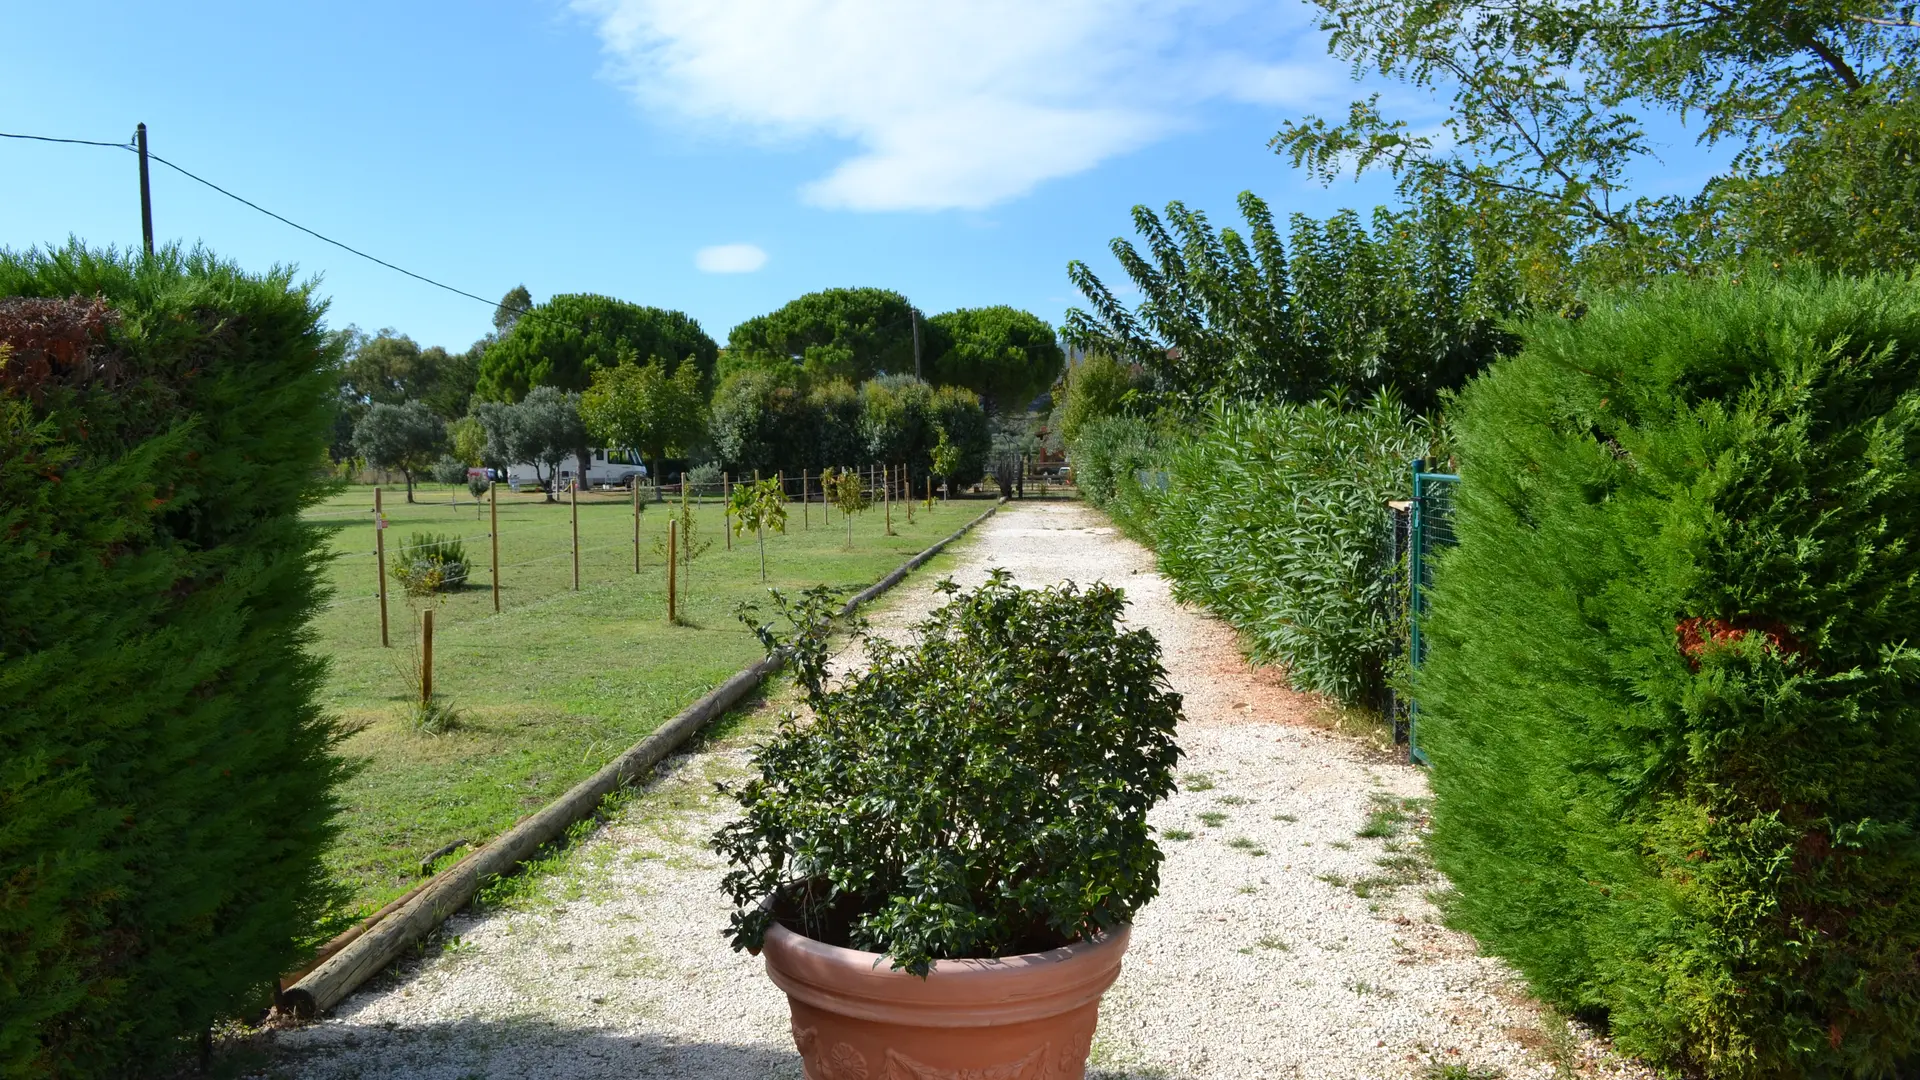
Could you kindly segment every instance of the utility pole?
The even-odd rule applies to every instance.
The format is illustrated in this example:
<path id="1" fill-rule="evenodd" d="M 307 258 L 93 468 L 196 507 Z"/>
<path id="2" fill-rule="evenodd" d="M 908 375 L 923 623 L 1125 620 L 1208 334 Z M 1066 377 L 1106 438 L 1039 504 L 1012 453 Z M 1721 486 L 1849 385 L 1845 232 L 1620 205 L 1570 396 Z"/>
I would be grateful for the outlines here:
<path id="1" fill-rule="evenodd" d="M 149 175 L 147 126 L 142 122 L 136 126 L 136 139 L 139 162 L 140 195 L 144 249 L 147 256 L 151 257 L 154 252 Z"/>
<path id="2" fill-rule="evenodd" d="M 910 307 L 910 317 L 912 329 L 913 346 L 916 378 L 925 379 L 922 371 L 920 326 L 917 308 Z M 144 177 L 144 155 L 143 157 L 143 179 Z"/>

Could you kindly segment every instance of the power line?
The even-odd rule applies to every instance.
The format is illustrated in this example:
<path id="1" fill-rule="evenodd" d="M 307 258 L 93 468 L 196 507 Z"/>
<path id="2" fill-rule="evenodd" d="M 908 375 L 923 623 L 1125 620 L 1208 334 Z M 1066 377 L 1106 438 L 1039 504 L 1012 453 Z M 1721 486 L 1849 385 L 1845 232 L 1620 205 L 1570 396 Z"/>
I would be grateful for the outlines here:
<path id="1" fill-rule="evenodd" d="M 70 144 L 97 146 L 132 150 L 130 142 L 121 142 L 117 143 L 100 141 L 61 138 L 1 132 L 0 137 L 44 142 Z"/>
<path id="2" fill-rule="evenodd" d="M 188 178 L 265 215 L 333 246 L 422 282 L 461 296 L 475 300 L 497 310 L 505 309 L 521 316 L 529 314 L 531 309 L 514 308 L 452 286 L 374 256 L 298 223 L 230 191 L 150 151 L 147 156 Z M 136 147 L 126 142 L 117 143 L 92 140 L 72 139 L 0 132 L 0 137 L 56 143 L 109 147 L 138 153 Z"/>

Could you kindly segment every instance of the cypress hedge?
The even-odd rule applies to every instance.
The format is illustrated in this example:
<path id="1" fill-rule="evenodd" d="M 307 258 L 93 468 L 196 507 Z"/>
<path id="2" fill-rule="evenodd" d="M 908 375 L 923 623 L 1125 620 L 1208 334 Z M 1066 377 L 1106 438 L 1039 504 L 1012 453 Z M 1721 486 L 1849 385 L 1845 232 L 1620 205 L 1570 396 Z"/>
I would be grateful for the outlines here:
<path id="1" fill-rule="evenodd" d="M 323 306 L 284 270 L 254 277 L 202 253 L 131 257 L 71 248 L 0 255 L 0 565 L 0 1076 L 114 1077 L 169 1070 L 180 1048 L 217 1019 L 259 1009 L 335 897 L 319 859 L 335 828 L 333 730 L 314 702 L 324 667 L 311 651 L 307 622 L 321 597 L 319 536 L 297 514 L 316 497 L 332 419 L 333 357 L 319 323 Z"/>
<path id="2" fill-rule="evenodd" d="M 1463 476 L 1455 519 L 1459 545 L 1436 569 L 1428 659 L 1417 686 L 1436 793 L 1432 851 L 1457 888 L 1452 918 L 1522 970 L 1542 995 L 1566 1010 L 1606 1017 L 1620 1049 L 1713 1077 L 1887 1077 L 1911 1068 L 1920 1034 L 1920 648 L 1920 341 L 1920 287 L 1901 279 L 1667 282 L 1591 310 L 1577 323 L 1543 318 L 1524 325 L 1526 347 L 1468 387 L 1456 417 Z"/>

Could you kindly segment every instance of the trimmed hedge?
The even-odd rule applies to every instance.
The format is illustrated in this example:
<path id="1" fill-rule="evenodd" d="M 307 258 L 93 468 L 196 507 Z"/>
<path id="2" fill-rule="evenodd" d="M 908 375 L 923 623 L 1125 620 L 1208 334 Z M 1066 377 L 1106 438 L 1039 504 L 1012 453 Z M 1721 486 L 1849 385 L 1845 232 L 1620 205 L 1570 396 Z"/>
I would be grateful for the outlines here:
<path id="1" fill-rule="evenodd" d="M 1435 454 L 1436 431 L 1385 392 L 1353 409 L 1325 400 L 1303 405 L 1217 407 L 1197 434 L 1171 454 L 1167 490 L 1150 496 L 1154 507 L 1151 532 L 1161 569 L 1174 580 L 1178 596 L 1205 604 L 1246 634 L 1255 661 L 1283 665 L 1293 686 L 1355 704 L 1378 699 L 1402 634 L 1393 614 L 1387 500 L 1404 495 L 1413 458 Z"/>
<path id="2" fill-rule="evenodd" d="M 1920 289 L 1908 280 L 1662 283 L 1570 322 L 1542 318 L 1524 326 L 1527 347 L 1466 389 L 1457 418 L 1463 473 L 1455 523 L 1460 544 L 1437 567 L 1428 660 L 1417 686 L 1436 793 L 1432 851 L 1458 889 L 1451 915 L 1565 1010 L 1606 1014 L 1620 1049 L 1718 1077 L 1888 1077 L 1910 1068 L 1920 1036 L 1920 648 L 1920 390 Z"/>
<path id="3" fill-rule="evenodd" d="M 322 306 L 284 271 L 254 278 L 200 253 L 137 259 L 73 248 L 0 255 L 0 522 L 0 833 L 0 1076 L 117 1077 L 169 1070 L 183 1044 L 218 1018 L 260 1009 L 335 896 L 319 859 L 335 828 L 333 729 L 314 703 L 323 664 L 309 652 L 307 622 L 320 598 L 320 537 L 296 515 L 314 496 L 331 429 L 334 361 L 319 323 Z"/>

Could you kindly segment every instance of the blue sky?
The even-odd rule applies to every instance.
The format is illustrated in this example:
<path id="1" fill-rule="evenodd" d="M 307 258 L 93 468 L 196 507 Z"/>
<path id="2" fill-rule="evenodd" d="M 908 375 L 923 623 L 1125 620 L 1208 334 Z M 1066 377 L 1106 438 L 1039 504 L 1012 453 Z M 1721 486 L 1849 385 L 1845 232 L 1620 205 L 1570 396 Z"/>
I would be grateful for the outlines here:
<path id="1" fill-rule="evenodd" d="M 1063 269 L 1080 257 L 1117 285 L 1107 240 L 1131 233 L 1129 207 L 1180 199 L 1231 225 L 1235 194 L 1252 188 L 1282 213 L 1372 206 L 1391 197 L 1381 180 L 1321 188 L 1265 149 L 1281 120 L 1313 111 L 1338 115 L 1358 89 L 1326 54 L 1306 3 L 1223 0 L 926 0 L 487 0 L 469 3 L 62 2 L 12 5 L 2 18 L 10 60 L 0 67 L 0 130 L 115 141 L 146 121 L 156 153 L 298 222 L 408 268 L 490 299 L 523 282 L 536 297 L 586 290 L 690 312 L 720 341 L 732 324 L 819 287 L 868 284 L 901 290 L 925 311 L 1008 302 L 1056 322 L 1075 299 Z M 321 279 L 333 326 L 394 327 L 424 343 L 463 347 L 487 329 L 491 310 L 335 250 L 159 167 L 153 181 L 157 237 L 206 245 L 252 269 L 285 262 Z M 15 248 L 79 237 L 97 245 L 139 242 L 136 163 L 119 150 L 0 141 L 0 245 Z M 1662 174 L 1678 190 L 1697 190 L 1706 161 L 1681 137 Z"/>

